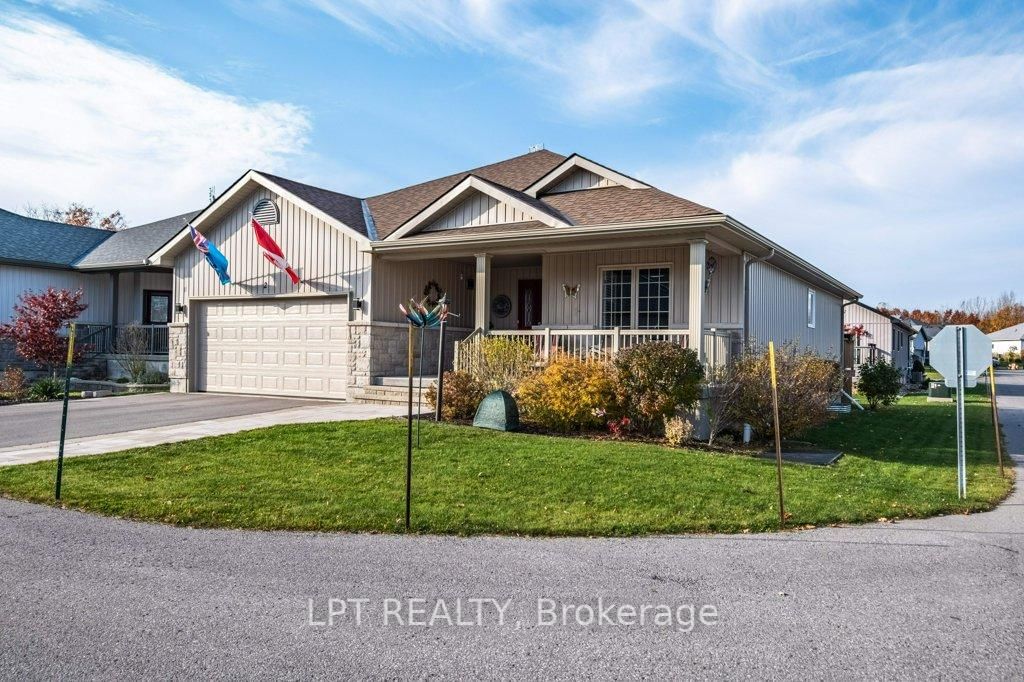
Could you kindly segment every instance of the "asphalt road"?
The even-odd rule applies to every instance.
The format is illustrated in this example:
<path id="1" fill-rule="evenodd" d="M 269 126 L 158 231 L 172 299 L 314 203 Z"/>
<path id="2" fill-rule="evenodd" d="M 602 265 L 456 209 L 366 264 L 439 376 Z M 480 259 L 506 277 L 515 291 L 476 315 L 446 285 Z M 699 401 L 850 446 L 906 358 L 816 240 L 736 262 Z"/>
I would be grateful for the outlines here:
<path id="1" fill-rule="evenodd" d="M 98 399 L 74 400 L 69 402 L 67 437 L 71 439 L 220 418 L 275 411 L 314 404 L 311 400 L 235 395 L 154 393 L 150 394 L 120 396 Z M 44 403 L 27 403 L 0 407 L 0 448 L 55 441 L 59 438 L 62 402 L 56 401 Z"/>
<path id="2" fill-rule="evenodd" d="M 21 679 L 48 677 L 352 677 L 619 678 L 660 677 L 915 678 L 1024 679 L 1024 496 L 1019 491 L 999 509 L 987 514 L 772 535 L 667 537 L 644 539 L 589 539 L 459 538 L 203 531 L 134 523 L 0 500 L 0 676 Z M 618 605 L 674 607 L 672 624 L 647 623 L 581 626 L 587 610 L 572 610 L 563 624 L 538 625 L 537 600 L 545 597 L 563 605 L 594 604 L 599 597 Z M 423 598 L 421 621 L 430 618 L 443 598 L 452 618 L 457 598 L 463 598 L 462 622 L 476 623 L 473 598 L 512 599 L 502 624 L 492 604 L 481 608 L 483 625 L 408 625 L 384 614 L 398 599 L 404 623 L 409 620 L 407 598 Z M 1024 377 L 1003 380 L 1002 418 L 1019 466 L 1024 465 Z M 330 599 L 366 599 L 362 624 L 356 624 L 353 604 L 330 625 L 323 625 Z M 689 630 L 686 606 L 714 605 L 717 615 Z"/>

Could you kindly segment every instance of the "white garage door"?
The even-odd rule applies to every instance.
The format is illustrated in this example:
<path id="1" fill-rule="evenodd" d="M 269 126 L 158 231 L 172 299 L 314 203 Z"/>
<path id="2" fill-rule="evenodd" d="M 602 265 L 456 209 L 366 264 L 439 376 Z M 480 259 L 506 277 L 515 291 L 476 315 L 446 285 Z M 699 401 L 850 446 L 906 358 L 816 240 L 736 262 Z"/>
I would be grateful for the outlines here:
<path id="1" fill-rule="evenodd" d="M 345 399 L 348 373 L 348 313 L 347 298 L 329 298 L 203 302 L 198 314 L 197 337 L 196 390 L 205 391 Z"/>

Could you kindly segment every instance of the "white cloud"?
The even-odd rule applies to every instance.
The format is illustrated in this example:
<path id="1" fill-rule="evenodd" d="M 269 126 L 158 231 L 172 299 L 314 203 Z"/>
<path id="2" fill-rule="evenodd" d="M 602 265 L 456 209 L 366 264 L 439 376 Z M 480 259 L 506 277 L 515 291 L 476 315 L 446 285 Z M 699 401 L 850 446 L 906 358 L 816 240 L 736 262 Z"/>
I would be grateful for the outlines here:
<path id="1" fill-rule="evenodd" d="M 209 185 L 223 188 L 249 166 L 276 170 L 305 146 L 310 124 L 308 113 L 294 105 L 270 101 L 251 102 L 194 85 L 155 63 L 92 41 L 65 26 L 23 16 L 0 19 L 0 101 L 7 103 L 0 111 L 0 206 L 18 211 L 26 204 L 82 202 L 105 211 L 121 209 L 134 225 L 205 205 Z"/>
<path id="2" fill-rule="evenodd" d="M 27 0 L 30 4 L 41 6 L 50 7 L 58 11 L 73 14 L 84 14 L 97 12 L 110 8 L 108 0 Z"/>
<path id="3" fill-rule="evenodd" d="M 790 108 L 753 136 L 736 136 L 715 164 L 692 169 L 651 169 L 677 192 L 730 213 L 865 292 L 868 302 L 883 300 L 910 306 L 947 304 L 978 295 L 994 295 L 1005 289 L 1019 288 L 1019 264 L 1024 261 L 1024 198 L 1019 185 L 1024 173 L 1024 53 L 942 59 L 899 68 L 863 72 L 793 98 Z"/>

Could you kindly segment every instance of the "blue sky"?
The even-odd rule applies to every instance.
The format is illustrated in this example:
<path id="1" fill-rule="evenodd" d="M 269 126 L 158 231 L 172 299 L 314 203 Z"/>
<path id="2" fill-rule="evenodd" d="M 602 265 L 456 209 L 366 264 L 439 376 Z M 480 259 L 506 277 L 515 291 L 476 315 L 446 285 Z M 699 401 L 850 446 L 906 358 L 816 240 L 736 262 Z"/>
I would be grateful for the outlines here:
<path id="1" fill-rule="evenodd" d="M 934 307 L 1017 289 L 1024 253 L 1024 13 L 1021 3 L 861 3 L 818 0 L 583 2 L 265 0 L 261 2 L 115 2 L 111 0 L 0 2 L 0 151 L 0 206 L 17 211 L 27 204 L 81 201 L 105 210 L 122 209 L 134 225 L 203 205 L 210 185 L 222 189 L 251 166 L 356 195 L 368 195 L 518 154 L 537 143 L 563 153 L 577 151 L 677 194 L 728 212 L 860 290 L 868 302 Z"/>

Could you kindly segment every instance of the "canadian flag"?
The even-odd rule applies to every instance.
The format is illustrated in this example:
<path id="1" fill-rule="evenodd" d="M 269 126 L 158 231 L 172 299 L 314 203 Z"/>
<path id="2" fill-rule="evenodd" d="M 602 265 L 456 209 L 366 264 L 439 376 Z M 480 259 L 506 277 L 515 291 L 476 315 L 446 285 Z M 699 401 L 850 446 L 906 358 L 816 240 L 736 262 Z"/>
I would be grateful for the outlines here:
<path id="1" fill-rule="evenodd" d="M 300 278 L 287 261 L 281 249 L 275 241 L 257 220 L 254 217 L 251 222 L 258 243 L 263 252 L 264 257 L 270 262 L 287 273 L 293 284 L 299 284 Z"/>

